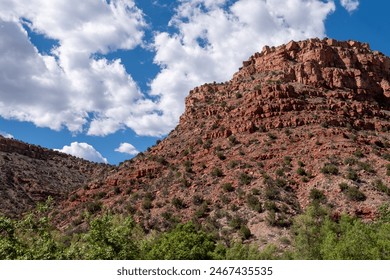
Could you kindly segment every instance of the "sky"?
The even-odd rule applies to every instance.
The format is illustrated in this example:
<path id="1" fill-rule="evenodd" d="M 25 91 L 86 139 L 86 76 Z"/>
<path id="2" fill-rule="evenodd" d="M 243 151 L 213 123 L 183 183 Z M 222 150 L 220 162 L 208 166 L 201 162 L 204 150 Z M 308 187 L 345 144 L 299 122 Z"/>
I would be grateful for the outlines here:
<path id="1" fill-rule="evenodd" d="M 384 0 L 173 0 L 32 0 L 28 1 L 10 0 L 0 0 L 0 135 L 57 150 L 93 161 L 118 164 L 145 150 L 167 135 L 178 123 L 180 115 L 184 112 L 184 101 L 190 89 L 207 82 L 221 82 L 229 80 L 246 59 L 266 45 L 275 46 L 294 40 L 301 40 L 314 37 L 327 37 L 342 40 L 352 39 L 369 43 L 372 49 L 390 55 L 390 21 L 387 13 L 390 9 L 390 1 Z"/>

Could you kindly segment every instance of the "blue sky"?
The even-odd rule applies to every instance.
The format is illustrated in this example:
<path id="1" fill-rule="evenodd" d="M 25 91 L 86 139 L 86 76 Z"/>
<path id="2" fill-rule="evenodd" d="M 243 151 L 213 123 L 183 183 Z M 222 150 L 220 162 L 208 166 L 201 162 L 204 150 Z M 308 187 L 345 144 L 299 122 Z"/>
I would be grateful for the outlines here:
<path id="1" fill-rule="evenodd" d="M 246 58 L 266 45 L 277 45 L 286 43 L 292 39 L 300 40 L 312 37 L 327 37 L 343 40 L 352 39 L 370 43 L 371 48 L 390 55 L 390 23 L 386 12 L 390 10 L 390 1 L 348 0 L 323 1 L 319 0 L 189 0 L 172 1 L 164 0 L 83 0 L 34 0 L 28 1 L 0 0 L 0 133 L 5 136 L 65 152 L 94 161 L 103 161 L 116 164 L 132 157 L 138 152 L 145 150 L 175 127 L 184 108 L 184 99 L 192 87 L 208 82 L 228 80 Z"/>

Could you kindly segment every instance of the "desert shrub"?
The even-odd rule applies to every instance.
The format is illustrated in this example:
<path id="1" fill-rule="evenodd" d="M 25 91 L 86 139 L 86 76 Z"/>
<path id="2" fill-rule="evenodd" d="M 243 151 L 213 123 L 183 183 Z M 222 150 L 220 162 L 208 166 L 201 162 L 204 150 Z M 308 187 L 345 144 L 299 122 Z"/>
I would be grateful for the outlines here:
<path id="1" fill-rule="evenodd" d="M 242 239 L 245 240 L 249 239 L 252 235 L 251 231 L 250 230 L 246 225 L 242 225 L 239 232 Z"/>
<path id="2" fill-rule="evenodd" d="M 271 201 L 267 200 L 264 204 L 264 208 L 269 211 L 272 211 L 276 213 L 277 212 L 279 212 L 279 209 L 274 201 Z"/>
<path id="3" fill-rule="evenodd" d="M 188 160 L 184 162 L 184 164 L 186 172 L 191 173 L 193 172 L 192 168 L 193 164 L 192 161 Z"/>
<path id="4" fill-rule="evenodd" d="M 102 199 L 106 197 L 107 193 L 105 191 L 101 191 L 97 193 L 94 195 L 95 200 L 96 199 Z"/>
<path id="5" fill-rule="evenodd" d="M 339 172 L 338 168 L 335 164 L 329 163 L 325 163 L 323 167 L 322 166 L 321 171 L 324 175 L 325 174 L 337 175 Z"/>
<path id="6" fill-rule="evenodd" d="M 102 210 L 102 204 L 103 206 L 102 202 L 98 201 L 90 201 L 86 203 L 86 208 L 89 213 L 94 214 Z"/>
<path id="7" fill-rule="evenodd" d="M 357 170 L 351 169 L 353 168 L 348 168 L 346 178 L 350 180 L 357 181 L 359 180 L 359 177 L 356 171 Z"/>
<path id="8" fill-rule="evenodd" d="M 228 138 L 228 139 L 231 144 L 231 145 L 235 145 L 239 143 L 235 136 L 234 135 L 230 135 Z"/>
<path id="9" fill-rule="evenodd" d="M 208 205 L 205 201 L 196 209 L 195 214 L 195 215 L 197 218 L 201 218 L 205 217 L 209 209 L 208 206 Z"/>
<path id="10" fill-rule="evenodd" d="M 203 148 L 206 149 L 210 149 L 212 145 L 212 141 L 213 140 L 209 139 L 204 143 Z"/>
<path id="11" fill-rule="evenodd" d="M 194 205 L 200 205 L 204 202 L 204 198 L 201 196 L 196 194 L 196 195 L 193 196 L 192 200 Z"/>
<path id="12" fill-rule="evenodd" d="M 350 186 L 346 183 L 344 182 L 339 184 L 340 189 L 342 192 L 346 191 L 349 187 Z"/>
<path id="13" fill-rule="evenodd" d="M 256 188 L 255 188 L 253 189 L 252 190 L 252 194 L 255 195 L 260 195 L 261 191 L 260 193 L 260 189 Z"/>
<path id="14" fill-rule="evenodd" d="M 228 163 L 228 168 L 231 169 L 232 169 L 238 166 L 239 164 L 239 162 L 235 160 L 231 161 Z"/>
<path id="15" fill-rule="evenodd" d="M 168 162 L 164 157 L 160 156 L 156 158 L 156 162 L 157 162 L 162 165 L 168 165 Z"/>
<path id="16" fill-rule="evenodd" d="M 235 212 L 239 210 L 241 208 L 236 204 L 231 204 L 230 209 L 231 211 Z"/>
<path id="17" fill-rule="evenodd" d="M 114 194 L 118 195 L 122 192 L 121 191 L 120 187 L 116 186 L 114 189 Z"/>
<path id="18" fill-rule="evenodd" d="M 129 203 L 125 205 L 125 208 L 127 212 L 131 214 L 135 214 L 137 210 L 131 203 Z"/>
<path id="19" fill-rule="evenodd" d="M 366 199 L 366 195 L 356 187 L 354 186 L 353 186 L 349 188 L 347 192 L 347 195 L 350 200 L 357 201 L 364 201 Z"/>
<path id="20" fill-rule="evenodd" d="M 285 171 L 284 168 L 278 168 L 275 172 L 276 175 L 279 176 L 283 176 Z"/>
<path id="21" fill-rule="evenodd" d="M 266 220 L 269 225 L 275 227 L 288 227 L 290 226 L 292 222 L 288 219 L 284 213 L 277 213 L 273 210 L 271 210 L 267 212 Z"/>
<path id="22" fill-rule="evenodd" d="M 226 157 L 222 151 L 218 151 L 216 154 L 219 159 L 221 160 L 225 160 L 226 158 Z"/>
<path id="23" fill-rule="evenodd" d="M 301 181 L 305 183 L 309 182 L 310 180 L 311 179 L 307 176 L 302 176 Z"/>
<path id="24" fill-rule="evenodd" d="M 247 198 L 247 203 L 250 209 L 251 209 L 259 213 L 263 212 L 262 211 L 262 206 L 260 201 L 259 200 L 259 199 L 252 195 L 248 195 Z"/>
<path id="25" fill-rule="evenodd" d="M 363 152 L 360 150 L 358 150 L 353 153 L 355 157 L 356 156 L 358 158 L 363 158 L 364 156 Z"/>
<path id="26" fill-rule="evenodd" d="M 232 217 L 229 221 L 229 223 L 228 223 L 230 227 L 234 229 L 238 229 L 243 225 L 244 221 L 240 217 L 236 215 L 237 216 Z"/>
<path id="27" fill-rule="evenodd" d="M 214 167 L 211 172 L 211 175 L 214 177 L 222 177 L 223 175 L 223 171 L 218 167 Z"/>
<path id="28" fill-rule="evenodd" d="M 226 204 L 230 203 L 230 200 L 228 196 L 224 195 L 223 194 L 220 198 L 222 202 L 222 203 L 226 205 Z"/>
<path id="29" fill-rule="evenodd" d="M 347 197 L 349 199 L 353 201 L 364 201 L 366 198 L 365 194 L 358 189 L 357 187 L 353 186 L 349 186 L 348 184 L 344 183 L 340 183 L 339 185 L 340 189 Z"/>
<path id="30" fill-rule="evenodd" d="M 375 171 L 371 164 L 367 162 L 358 162 L 358 164 L 359 168 L 367 172 L 371 173 L 375 173 Z"/>
<path id="31" fill-rule="evenodd" d="M 270 140 L 276 140 L 277 138 L 278 137 L 274 134 L 270 132 L 266 134 L 268 135 L 266 136 L 268 136 Z"/>
<path id="32" fill-rule="evenodd" d="M 326 197 L 323 191 L 319 190 L 315 188 L 314 188 L 310 190 L 309 198 L 313 201 L 320 202 L 324 202 L 326 199 Z"/>
<path id="33" fill-rule="evenodd" d="M 378 179 L 374 181 L 373 184 L 374 187 L 381 192 L 385 193 L 386 194 L 390 195 L 390 189 L 384 184 L 382 180 Z"/>
<path id="34" fill-rule="evenodd" d="M 353 165 L 357 164 L 358 160 L 357 159 L 353 157 L 348 157 L 350 158 L 346 158 L 344 161 L 344 164 L 349 165 Z"/>
<path id="35" fill-rule="evenodd" d="M 276 186 L 280 188 L 285 188 L 288 184 L 286 180 L 282 178 L 276 178 L 275 181 Z"/>
<path id="36" fill-rule="evenodd" d="M 149 197 L 145 197 L 143 200 L 142 204 L 142 208 L 146 210 L 148 210 L 152 208 L 153 208 L 152 201 L 153 200 Z"/>
<path id="37" fill-rule="evenodd" d="M 278 189 L 276 187 L 272 186 L 266 186 L 265 191 L 265 197 L 270 200 L 275 200 L 279 198 L 279 193 L 280 193 Z"/>
<path id="38" fill-rule="evenodd" d="M 301 176 L 306 176 L 306 170 L 305 172 L 304 168 L 300 167 L 297 169 L 297 174 Z"/>
<path id="39" fill-rule="evenodd" d="M 71 195 L 69 199 L 71 202 L 72 202 L 80 198 L 80 196 L 76 193 L 75 193 Z"/>
<path id="40" fill-rule="evenodd" d="M 186 206 L 183 200 L 177 197 L 174 197 L 172 200 L 172 205 L 177 209 L 182 209 L 186 207 Z"/>
<path id="41" fill-rule="evenodd" d="M 251 182 L 253 178 L 248 174 L 244 172 L 240 173 L 239 177 L 239 181 L 241 185 L 247 185 Z"/>
<path id="42" fill-rule="evenodd" d="M 285 156 L 283 160 L 285 165 L 290 166 L 291 166 L 292 161 L 292 157 L 290 156 Z"/>
<path id="43" fill-rule="evenodd" d="M 222 185 L 222 189 L 226 192 L 233 192 L 234 190 L 234 188 L 232 184 L 230 183 L 225 183 Z"/>

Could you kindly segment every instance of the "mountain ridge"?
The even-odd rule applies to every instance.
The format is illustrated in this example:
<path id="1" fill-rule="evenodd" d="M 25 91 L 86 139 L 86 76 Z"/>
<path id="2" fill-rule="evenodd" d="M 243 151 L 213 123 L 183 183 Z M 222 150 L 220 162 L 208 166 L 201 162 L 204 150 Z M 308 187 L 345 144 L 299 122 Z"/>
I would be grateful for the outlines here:
<path id="1" fill-rule="evenodd" d="M 379 52 L 371 51 L 368 44 L 352 41 L 340 41 L 326 38 L 292 42 L 278 47 L 264 47 L 262 52 L 252 55 L 234 75 L 231 80 L 223 83 L 210 83 L 194 88 L 186 98 L 186 108 L 176 128 L 164 139 L 143 153 L 105 172 L 86 185 L 70 190 L 64 200 L 58 200 L 52 215 L 58 227 L 65 230 L 83 226 L 85 213 L 96 215 L 104 211 L 131 215 L 147 230 L 165 230 L 177 223 L 192 220 L 215 232 L 223 240 L 229 241 L 243 225 L 251 231 L 250 241 L 275 240 L 286 235 L 293 218 L 314 201 L 327 205 L 335 218 L 344 213 L 368 219 L 375 219 L 379 205 L 389 201 L 390 117 L 390 59 Z"/>
<path id="2" fill-rule="evenodd" d="M 88 183 L 92 178 L 104 173 L 110 168 L 108 165 L 94 163 L 57 151 L 30 144 L 14 139 L 5 138 L 0 135 L 0 166 L 1 170 L 0 183 L 0 195 L 2 198 L 0 205 L 1 213 L 8 216 L 17 217 L 28 211 L 33 209 L 37 204 L 45 202 L 50 195 L 55 201 L 64 199 L 68 193 Z"/>

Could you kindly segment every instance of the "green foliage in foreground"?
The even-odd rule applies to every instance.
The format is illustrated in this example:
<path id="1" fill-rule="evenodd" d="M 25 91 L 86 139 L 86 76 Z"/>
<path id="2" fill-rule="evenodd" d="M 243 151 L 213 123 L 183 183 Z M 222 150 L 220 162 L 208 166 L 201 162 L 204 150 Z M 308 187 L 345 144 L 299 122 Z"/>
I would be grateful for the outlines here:
<path id="1" fill-rule="evenodd" d="M 384 206 L 379 209 L 381 214 L 380 218 L 376 221 L 371 223 L 364 223 L 359 219 L 350 217 L 343 214 L 337 222 L 331 219 L 327 210 L 316 204 L 307 209 L 305 214 L 299 216 L 295 219 L 293 227 L 294 239 L 294 250 L 290 253 L 292 258 L 297 259 L 337 259 L 354 260 L 377 259 L 390 259 L 390 213 L 389 206 Z"/>
<path id="2" fill-rule="evenodd" d="M 234 242 L 227 246 L 219 241 L 215 236 L 195 227 L 192 223 L 180 224 L 168 232 L 146 234 L 131 218 L 118 215 L 105 214 L 89 221 L 89 225 L 85 232 L 68 234 L 61 233 L 52 227 L 47 216 L 47 208 L 42 207 L 33 213 L 20 220 L 14 220 L 4 217 L 0 217 L 0 259 L 390 259 L 390 210 L 388 206 L 380 208 L 381 216 L 375 222 L 365 223 L 358 219 L 347 216 L 342 216 L 336 221 L 332 219 L 327 210 L 318 204 L 314 204 L 308 208 L 304 214 L 297 216 L 291 229 L 291 233 L 293 241 L 291 249 L 282 251 L 271 243 L 261 250 L 254 244 L 250 245 Z"/>

